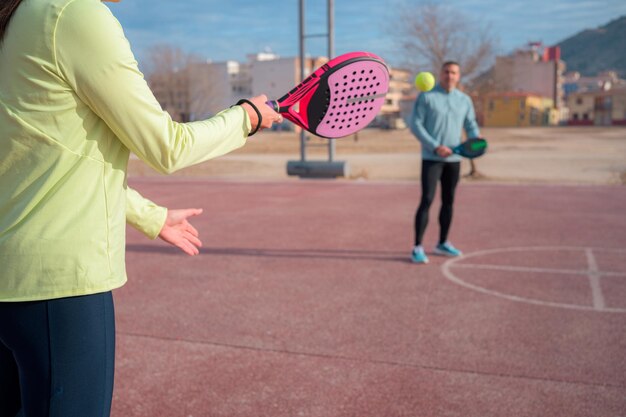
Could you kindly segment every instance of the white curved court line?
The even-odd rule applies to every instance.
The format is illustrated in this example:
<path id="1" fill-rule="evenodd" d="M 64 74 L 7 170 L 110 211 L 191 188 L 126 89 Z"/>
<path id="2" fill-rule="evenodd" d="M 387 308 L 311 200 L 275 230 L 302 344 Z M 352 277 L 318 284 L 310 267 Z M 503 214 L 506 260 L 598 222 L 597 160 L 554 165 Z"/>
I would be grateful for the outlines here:
<path id="1" fill-rule="evenodd" d="M 475 291 L 513 301 L 537 305 L 570 309 L 600 312 L 626 313 L 626 308 L 618 308 L 606 307 L 600 285 L 600 276 L 626 276 L 626 273 L 616 272 L 602 272 L 598 270 L 592 248 L 586 247 L 571 247 L 546 246 L 542 247 L 515 247 L 500 249 L 491 249 L 474 252 L 456 258 L 452 258 L 442 264 L 441 268 L 444 276 L 452 282 Z M 579 275 L 586 275 L 590 277 L 590 283 L 593 301 L 593 306 L 589 306 L 554 302 L 537 300 L 503 293 L 485 288 L 466 282 L 459 278 L 450 269 L 454 267 L 463 268 L 486 269 L 525 272 L 564 273 L 575 273 Z M 454 265 L 461 261 L 480 256 L 498 253 L 529 251 L 550 251 L 580 251 L 586 254 L 589 267 L 587 271 L 575 270 L 540 268 L 482 264 L 462 264 Z M 609 252 L 626 253 L 626 249 L 599 249 L 594 249 Z"/>

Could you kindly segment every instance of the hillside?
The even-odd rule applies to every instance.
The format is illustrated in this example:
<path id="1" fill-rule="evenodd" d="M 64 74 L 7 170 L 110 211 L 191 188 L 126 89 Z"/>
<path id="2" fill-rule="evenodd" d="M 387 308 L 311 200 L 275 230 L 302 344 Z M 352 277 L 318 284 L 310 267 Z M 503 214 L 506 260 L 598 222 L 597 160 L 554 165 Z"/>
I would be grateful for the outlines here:
<path id="1" fill-rule="evenodd" d="M 584 75 L 590 76 L 595 75 L 599 72 L 609 70 L 615 70 L 621 78 L 626 78 L 626 16 L 622 16 L 601 27 L 582 31 L 558 43 L 561 48 L 561 58 L 567 63 L 567 71 L 577 71 Z"/>

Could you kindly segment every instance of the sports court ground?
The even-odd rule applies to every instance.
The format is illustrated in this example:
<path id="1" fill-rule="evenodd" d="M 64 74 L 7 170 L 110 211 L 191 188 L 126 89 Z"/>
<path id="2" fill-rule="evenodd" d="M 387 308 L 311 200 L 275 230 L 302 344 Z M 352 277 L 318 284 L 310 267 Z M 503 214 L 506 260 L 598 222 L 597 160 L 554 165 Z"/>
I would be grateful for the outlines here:
<path id="1" fill-rule="evenodd" d="M 266 172 L 298 156 L 284 134 L 251 144 L 257 151 L 244 150 L 173 177 L 151 176 L 133 160 L 130 184 L 168 208 L 203 207 L 205 212 L 194 221 L 205 243 L 200 255 L 190 258 L 158 241 L 150 241 L 131 229 L 128 234 L 128 284 L 115 292 L 117 315 L 117 359 L 113 416 L 187 417 L 222 416 L 538 416 L 625 417 L 626 413 L 626 190 L 621 184 L 625 156 L 626 130 L 597 131 L 596 148 L 575 133 L 569 147 L 549 136 L 537 145 L 537 130 L 525 140 L 514 141 L 510 134 L 527 135 L 528 129 L 502 135 L 479 166 L 486 179 L 461 181 L 451 238 L 466 254 L 454 259 L 432 256 L 429 265 L 419 266 L 409 263 L 414 212 L 419 199 L 418 176 L 412 176 L 408 156 L 418 161 L 419 146 L 398 139 L 398 147 L 386 151 L 369 135 L 338 145 L 338 154 L 353 163 L 360 157 L 365 174 L 350 180 L 299 180 Z M 434 202 L 425 246 L 436 243 L 438 204 Z M 527 178 L 516 164 L 534 160 Z M 392 156 L 395 173 L 386 171 L 384 159 Z M 564 153 L 576 156 L 569 167 L 562 159 Z M 223 167 L 216 175 L 208 164 Z M 587 170 L 589 176 L 566 175 Z M 368 143 L 377 150 L 366 153 Z M 545 163 L 544 175 L 536 172 Z"/>

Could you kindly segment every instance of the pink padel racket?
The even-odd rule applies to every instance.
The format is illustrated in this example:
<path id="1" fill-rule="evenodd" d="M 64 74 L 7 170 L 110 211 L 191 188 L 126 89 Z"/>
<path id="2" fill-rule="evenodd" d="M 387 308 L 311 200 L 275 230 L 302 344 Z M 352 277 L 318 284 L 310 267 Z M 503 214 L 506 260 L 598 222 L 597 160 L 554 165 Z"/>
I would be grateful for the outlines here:
<path id="1" fill-rule="evenodd" d="M 347 136 L 364 128 L 375 118 L 383 104 L 389 87 L 389 70 L 381 58 L 373 54 L 365 52 L 352 52 L 334 58 L 318 69 L 297 86 L 278 100 L 268 101 L 267 104 L 290 121 L 316 135 L 327 138 L 337 138 Z"/>

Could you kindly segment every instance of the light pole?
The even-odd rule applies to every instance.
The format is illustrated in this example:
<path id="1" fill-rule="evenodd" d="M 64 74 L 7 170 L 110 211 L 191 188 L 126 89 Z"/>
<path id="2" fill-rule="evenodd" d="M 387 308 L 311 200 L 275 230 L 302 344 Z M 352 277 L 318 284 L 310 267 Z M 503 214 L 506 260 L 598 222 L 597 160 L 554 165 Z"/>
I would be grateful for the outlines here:
<path id="1" fill-rule="evenodd" d="M 300 161 L 288 161 L 287 166 L 287 171 L 288 175 L 295 175 L 301 177 L 312 177 L 325 178 L 348 177 L 348 166 L 346 162 L 342 161 L 335 161 L 335 139 L 329 139 L 327 144 L 328 156 L 328 161 L 307 161 L 307 134 L 305 130 L 301 128 L 300 135 Z M 306 38 L 313 37 L 327 37 L 327 52 L 329 60 L 334 57 L 334 0 L 327 0 L 327 32 L 323 34 L 306 34 L 305 25 L 305 0 L 299 0 L 299 44 L 300 82 L 305 79 L 305 61 L 306 57 L 305 42 Z"/>

